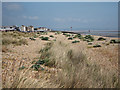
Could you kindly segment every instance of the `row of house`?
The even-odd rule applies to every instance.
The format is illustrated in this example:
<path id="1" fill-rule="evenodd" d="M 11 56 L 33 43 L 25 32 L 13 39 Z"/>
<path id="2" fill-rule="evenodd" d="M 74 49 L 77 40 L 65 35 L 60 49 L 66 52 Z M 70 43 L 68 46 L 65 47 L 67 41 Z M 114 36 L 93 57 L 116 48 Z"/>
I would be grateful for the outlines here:
<path id="1" fill-rule="evenodd" d="M 45 27 L 38 27 L 40 28 L 35 28 L 36 31 L 50 31 L 52 30 Z"/>
<path id="2" fill-rule="evenodd" d="M 28 27 L 23 25 L 20 27 L 20 31 L 26 32 L 30 32 L 28 31 L 33 32 L 34 32 L 34 27 L 32 26 L 28 26 Z"/>
<path id="3" fill-rule="evenodd" d="M 42 31 L 42 32 L 46 31 L 50 31 L 52 30 L 45 27 L 34 28 L 31 24 L 31 26 L 27 26 L 23 25 L 21 27 L 15 26 L 4 26 L 0 27 L 0 31 L 15 31 L 15 30 L 23 32 L 31 32 Z"/>
<path id="4" fill-rule="evenodd" d="M 16 30 L 16 26 L 1 26 L 0 29 L 0 31 L 12 31 Z"/>

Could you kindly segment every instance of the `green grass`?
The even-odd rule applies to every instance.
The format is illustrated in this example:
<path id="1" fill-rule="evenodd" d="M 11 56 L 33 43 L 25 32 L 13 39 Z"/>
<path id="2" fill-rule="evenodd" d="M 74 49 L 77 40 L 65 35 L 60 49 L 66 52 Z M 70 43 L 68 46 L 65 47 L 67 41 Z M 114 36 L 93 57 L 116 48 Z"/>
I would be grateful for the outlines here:
<path id="1" fill-rule="evenodd" d="M 42 40 L 48 41 L 49 39 L 49 37 L 41 37 L 41 41 Z"/>
<path id="2" fill-rule="evenodd" d="M 114 39 L 110 40 L 110 43 L 120 43 L 120 40 L 117 40 Z"/>
<path id="3" fill-rule="evenodd" d="M 86 35 L 83 39 L 83 41 L 91 42 L 94 41 L 94 37 L 93 37 L 90 35 Z"/>
<path id="4" fill-rule="evenodd" d="M 55 63 L 54 61 L 50 61 L 51 52 L 49 51 L 51 48 L 53 44 L 52 42 L 48 43 L 47 43 L 44 48 L 39 51 L 40 55 L 40 57 L 38 63 L 41 63 L 45 65 L 45 66 L 54 67 Z"/>
<path id="5" fill-rule="evenodd" d="M 97 44 L 93 46 L 94 48 L 99 47 L 101 47 L 101 45 Z"/>
<path id="6" fill-rule="evenodd" d="M 72 41 L 72 43 L 79 43 L 81 41 L 74 40 L 76 41 Z"/>
<path id="7" fill-rule="evenodd" d="M 71 37 L 69 37 L 68 40 L 73 40 L 73 38 Z"/>
<path id="8" fill-rule="evenodd" d="M 88 43 L 88 45 L 92 45 L 92 43 Z"/>
<path id="9" fill-rule="evenodd" d="M 45 69 L 41 67 L 40 64 L 35 64 L 30 67 L 32 68 L 36 71 L 43 70 Z"/>
<path id="10" fill-rule="evenodd" d="M 55 31 L 55 35 L 63 33 L 61 31 L 57 31 L 56 33 Z"/>
<path id="11" fill-rule="evenodd" d="M 99 41 L 107 40 L 105 38 L 101 37 L 99 37 L 98 40 Z"/>
<path id="12" fill-rule="evenodd" d="M 53 38 L 55 36 L 52 35 L 48 36 Z"/>

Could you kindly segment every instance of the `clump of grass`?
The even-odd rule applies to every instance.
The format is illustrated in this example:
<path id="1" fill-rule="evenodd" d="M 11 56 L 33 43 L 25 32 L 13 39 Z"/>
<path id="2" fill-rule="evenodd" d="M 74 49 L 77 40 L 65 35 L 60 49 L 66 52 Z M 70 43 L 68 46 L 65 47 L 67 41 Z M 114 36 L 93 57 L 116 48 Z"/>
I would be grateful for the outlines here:
<path id="1" fill-rule="evenodd" d="M 20 39 L 19 41 L 19 45 L 23 45 L 21 44 L 25 45 L 28 45 L 28 43 L 26 39 Z"/>
<path id="2" fill-rule="evenodd" d="M 48 36 L 53 38 L 55 36 L 52 35 Z"/>
<path id="3" fill-rule="evenodd" d="M 32 37 L 36 38 L 39 36 L 35 35 Z"/>
<path id="4" fill-rule="evenodd" d="M 49 39 L 49 37 L 41 37 L 41 41 L 42 40 L 48 41 Z"/>
<path id="5" fill-rule="evenodd" d="M 81 41 L 74 40 L 76 41 L 72 41 L 72 43 L 79 43 Z"/>
<path id="6" fill-rule="evenodd" d="M 114 39 L 110 40 L 110 43 L 120 43 L 120 40 L 117 40 Z"/>
<path id="7" fill-rule="evenodd" d="M 97 44 L 96 45 L 92 46 L 96 48 L 97 47 L 101 47 L 101 45 Z"/>
<path id="8" fill-rule="evenodd" d="M 41 67 L 40 64 L 35 64 L 30 67 L 32 68 L 36 71 L 43 70 L 45 69 Z"/>
<path id="9" fill-rule="evenodd" d="M 109 45 L 111 43 L 106 43 L 106 45 Z"/>
<path id="10" fill-rule="evenodd" d="M 56 41 L 56 39 L 52 40 L 55 41 Z"/>
<path id="11" fill-rule="evenodd" d="M 44 32 L 40 34 L 44 35 L 47 35 L 49 33 L 47 32 Z"/>
<path id="12" fill-rule="evenodd" d="M 83 40 L 84 41 L 90 42 L 94 41 L 94 37 L 93 37 L 90 35 L 86 35 Z"/>
<path id="13" fill-rule="evenodd" d="M 33 40 L 35 41 L 36 39 L 31 37 L 28 39 Z"/>
<path id="14" fill-rule="evenodd" d="M 68 40 L 72 40 L 74 38 L 70 37 L 69 36 Z"/>
<path id="15" fill-rule="evenodd" d="M 50 60 L 51 52 L 49 51 L 51 48 L 53 44 L 51 41 L 50 43 L 46 43 L 48 44 L 42 49 L 41 49 L 39 53 L 41 54 L 40 57 L 41 60 L 39 62 L 45 65 L 45 66 L 54 67 L 55 63 L 55 62 Z"/>
<path id="16" fill-rule="evenodd" d="M 88 45 L 92 45 L 92 43 L 88 43 Z"/>
<path id="17" fill-rule="evenodd" d="M 36 62 L 34 59 L 31 63 L 32 63 L 32 64 Z"/>
<path id="18" fill-rule="evenodd" d="M 6 52 L 5 53 L 9 51 L 10 50 L 6 47 L 8 46 L 3 45 L 2 48 L 2 52 Z"/>
<path id="19" fill-rule="evenodd" d="M 63 35 L 65 35 L 67 37 L 73 36 L 71 34 L 63 33 Z"/>
<path id="20" fill-rule="evenodd" d="M 63 35 L 68 35 L 65 33 L 63 33 Z"/>
<path id="21" fill-rule="evenodd" d="M 55 31 L 55 35 L 63 33 L 61 31 L 57 31 L 56 33 Z"/>
<path id="22" fill-rule="evenodd" d="M 22 70 L 25 69 L 25 66 L 22 66 L 21 68 L 20 66 L 18 70 Z"/>
<path id="23" fill-rule="evenodd" d="M 12 43 L 14 41 L 13 38 L 9 37 L 10 38 L 6 37 L 2 39 L 2 45 L 8 45 Z"/>
<path id="24" fill-rule="evenodd" d="M 76 35 L 72 38 L 77 38 L 82 39 L 83 38 L 81 34 L 78 34 Z"/>
<path id="25" fill-rule="evenodd" d="M 9 44 L 18 45 L 23 45 L 21 44 L 26 45 L 28 45 L 28 43 L 26 39 L 18 39 L 6 37 L 7 38 L 3 38 L 2 43 L 4 45 L 11 45 Z"/>
<path id="26" fill-rule="evenodd" d="M 99 37 L 98 40 L 99 41 L 107 40 L 105 38 L 101 37 Z"/>

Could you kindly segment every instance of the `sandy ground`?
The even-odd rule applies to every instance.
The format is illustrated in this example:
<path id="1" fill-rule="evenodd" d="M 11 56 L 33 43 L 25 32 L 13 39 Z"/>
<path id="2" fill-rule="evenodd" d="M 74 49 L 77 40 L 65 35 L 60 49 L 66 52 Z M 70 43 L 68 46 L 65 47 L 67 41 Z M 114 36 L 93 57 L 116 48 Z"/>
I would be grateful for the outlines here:
<path id="1" fill-rule="evenodd" d="M 61 34 L 57 35 L 56 35 L 53 33 L 48 33 L 48 35 L 42 35 L 45 36 L 54 35 L 54 38 L 51 38 L 50 36 L 50 40 L 52 40 L 56 38 L 56 40 L 63 41 L 67 43 L 67 44 L 74 45 L 72 46 L 80 49 L 78 50 L 82 50 L 87 56 L 87 58 L 93 62 L 97 62 L 98 63 L 103 67 L 107 69 L 108 69 L 108 70 L 113 68 L 117 70 L 118 64 L 118 45 L 116 44 L 105 45 L 105 43 L 106 43 L 112 38 L 106 37 L 107 40 L 103 41 L 98 41 L 93 42 L 93 46 L 94 45 L 98 43 L 102 45 L 102 47 L 96 48 L 87 48 L 91 46 L 92 45 L 87 45 L 89 44 L 85 41 L 82 41 L 80 40 L 80 43 L 78 43 L 72 44 L 71 41 L 78 40 L 80 39 L 68 40 L 64 35 Z M 42 41 L 42 40 L 38 38 L 37 37 L 35 41 L 33 41 L 29 39 L 28 40 L 28 45 L 15 46 L 11 45 L 9 47 L 11 51 L 12 52 L 2 53 L 3 62 L 5 60 L 13 59 L 19 62 L 21 62 L 21 65 L 19 66 L 25 65 L 23 66 L 28 67 L 32 64 L 29 64 L 34 60 L 40 56 L 38 52 L 39 52 L 41 48 L 43 48 L 46 43 L 50 41 Z M 59 85 L 49 83 L 49 78 L 45 78 L 50 76 L 50 74 L 47 74 L 43 76 L 42 73 L 33 72 L 31 73 L 32 77 L 35 77 L 35 75 L 40 75 L 41 73 L 41 78 L 39 82 L 43 83 L 40 85 L 42 86 L 35 86 L 37 87 L 41 87 L 45 88 L 49 87 L 53 88 L 54 86 L 54 88 L 58 86 Z M 94 36 L 96 40 L 97 40 L 98 36 Z M 106 60 L 111 62 L 107 63 L 109 62 L 106 63 Z M 21 87 L 25 87 L 23 86 L 18 86 Z M 46 85 L 47 82 L 47 87 Z M 44 84 L 43 82 L 44 80 Z M 36 79 L 37 81 L 37 78 Z M 32 85 L 31 86 L 32 88 Z"/>

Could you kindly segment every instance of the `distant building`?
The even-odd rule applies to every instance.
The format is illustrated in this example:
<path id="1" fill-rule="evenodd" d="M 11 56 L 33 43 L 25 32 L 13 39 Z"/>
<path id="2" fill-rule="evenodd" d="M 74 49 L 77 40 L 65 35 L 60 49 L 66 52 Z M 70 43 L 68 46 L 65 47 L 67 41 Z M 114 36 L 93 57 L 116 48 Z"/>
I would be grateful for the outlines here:
<path id="1" fill-rule="evenodd" d="M 21 29 L 20 31 L 27 32 L 34 32 L 34 27 L 32 26 L 25 26 L 23 25 L 22 24 Z"/>
<path id="2" fill-rule="evenodd" d="M 23 24 L 20 29 L 20 31 L 21 31 L 25 32 L 26 30 L 26 28 Z"/>
<path id="3" fill-rule="evenodd" d="M 17 27 L 13 26 L 1 26 L 0 29 L 0 31 L 15 31 L 16 29 L 15 28 Z"/>
<path id="4" fill-rule="evenodd" d="M 40 27 L 35 29 L 37 31 L 44 31 L 42 32 L 46 31 L 50 31 L 52 30 L 45 27 Z"/>
<path id="5" fill-rule="evenodd" d="M 34 32 L 34 27 L 33 26 L 29 26 L 29 31 Z"/>

